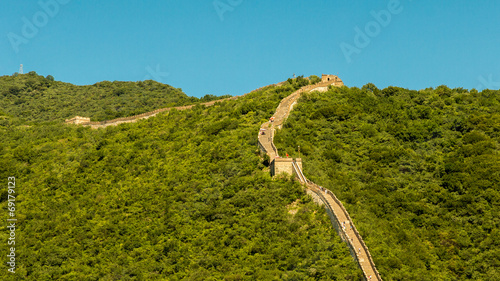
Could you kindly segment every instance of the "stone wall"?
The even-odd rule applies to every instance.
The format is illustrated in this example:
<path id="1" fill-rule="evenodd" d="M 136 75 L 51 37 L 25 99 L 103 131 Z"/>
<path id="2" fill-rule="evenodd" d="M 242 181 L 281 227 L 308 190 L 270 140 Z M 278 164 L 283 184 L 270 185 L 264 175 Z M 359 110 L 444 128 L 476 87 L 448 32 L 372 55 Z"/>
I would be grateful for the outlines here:
<path id="1" fill-rule="evenodd" d="M 334 207 L 329 204 L 327 197 L 332 198 L 336 206 L 340 207 L 341 211 L 348 221 L 348 225 L 352 225 L 352 229 L 357 241 L 359 241 L 362 247 L 367 255 L 369 266 L 373 271 L 377 280 L 382 280 L 382 279 L 373 261 L 373 259 L 364 241 L 358 231 L 348 212 L 347 211 L 340 200 L 331 191 L 312 182 L 306 179 L 306 186 L 318 196 L 324 203 L 332 222 L 332 224 L 337 231 L 342 240 L 348 244 L 349 248 L 352 256 L 358 263 L 363 271 L 365 278 L 368 279 L 369 274 L 365 271 L 365 267 L 360 265 L 360 258 L 357 253 L 356 249 L 353 244 L 353 239 L 349 237 L 345 230 L 341 228 L 341 223 L 338 218 L 335 214 Z"/>
<path id="2" fill-rule="evenodd" d="M 306 189 L 306 193 L 312 197 L 314 202 L 318 205 L 322 206 L 325 205 L 325 204 L 319 195 L 311 190 L 310 189 Z M 331 216 L 330 219 L 332 219 Z"/>
<path id="3" fill-rule="evenodd" d="M 97 122 L 90 121 L 90 118 L 77 116 L 73 118 L 64 120 L 66 124 L 73 124 L 77 125 L 88 126 L 94 129 L 117 125 L 123 123 L 131 123 L 141 119 L 146 119 L 154 116 L 161 112 L 169 111 L 173 109 L 180 110 L 185 110 L 191 108 L 196 105 L 180 106 L 179 107 L 163 108 L 141 114 L 128 117 L 119 118 Z M 268 87 L 277 86 L 283 85 L 286 81 L 284 81 L 276 84 L 272 84 L 267 86 L 262 87 L 240 96 L 235 96 L 223 99 L 211 101 L 204 103 L 200 104 L 206 106 L 211 106 L 219 102 L 231 100 L 235 100 L 246 95 L 259 91 Z"/>
<path id="4" fill-rule="evenodd" d="M 271 158 L 271 163 L 270 168 L 272 176 L 278 175 L 282 173 L 293 175 L 302 183 L 307 187 L 307 193 L 311 195 L 315 202 L 322 202 L 331 220 L 333 226 L 343 241 L 347 243 L 351 254 L 358 263 L 363 272 L 365 280 L 382 280 L 367 247 L 344 206 L 332 192 L 307 180 L 302 171 L 302 163 L 301 159 L 285 158 L 276 157 L 272 159 L 273 155 L 278 155 L 278 152 L 274 145 L 273 141 L 274 133 L 265 136 L 259 135 L 259 146 L 262 151 L 267 153 Z M 281 101 L 274 115 L 274 122 L 267 122 L 261 125 L 261 129 L 268 129 L 270 124 L 274 128 L 280 129 L 287 118 L 295 103 L 303 92 L 316 91 L 325 91 L 331 86 L 343 86 L 343 82 L 336 76 L 330 75 L 323 75 L 323 81 L 313 85 L 307 85 L 296 91 Z"/>
<path id="5" fill-rule="evenodd" d="M 327 82 L 342 83 L 343 86 L 343 83 L 339 77 L 335 75 L 332 75 L 322 74 L 322 81 L 320 82 Z"/>
<path id="6" fill-rule="evenodd" d="M 315 91 L 322 92 L 326 92 L 328 91 L 328 87 L 318 87 L 313 90 Z"/>
<path id="7" fill-rule="evenodd" d="M 90 118 L 82 117 L 78 116 L 74 116 L 76 117 L 70 119 L 66 119 L 65 122 L 67 124 L 84 124 L 90 122 Z"/>
<path id="8" fill-rule="evenodd" d="M 285 158 L 273 158 L 279 155 L 277 150 L 274 145 L 273 140 L 274 135 L 273 131 L 274 128 L 281 129 L 282 125 L 289 115 L 295 104 L 296 104 L 302 93 L 313 91 L 327 91 L 330 85 L 336 87 L 343 86 L 343 82 L 337 76 L 331 75 L 327 75 L 327 77 L 331 79 L 311 85 L 304 86 L 283 99 L 280 103 L 274 115 L 274 123 L 267 122 L 261 125 L 261 129 L 266 129 L 269 137 L 264 137 L 259 134 L 259 147 L 261 151 L 269 155 L 271 163 L 270 168 L 272 176 L 284 173 L 292 175 L 294 174 L 291 160 L 284 160 Z M 297 163 L 302 171 L 302 162 L 300 158 Z M 270 124 L 273 128 L 268 128 Z"/>

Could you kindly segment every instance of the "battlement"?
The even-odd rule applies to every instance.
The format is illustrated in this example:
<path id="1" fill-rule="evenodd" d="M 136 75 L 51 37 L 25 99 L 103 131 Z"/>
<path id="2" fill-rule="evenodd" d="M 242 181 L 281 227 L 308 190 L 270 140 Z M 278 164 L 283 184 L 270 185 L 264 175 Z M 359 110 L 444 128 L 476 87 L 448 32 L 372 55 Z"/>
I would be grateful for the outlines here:
<path id="1" fill-rule="evenodd" d="M 181 106 L 174 107 L 162 108 L 152 111 L 128 117 L 117 118 L 115 119 L 95 122 L 91 122 L 90 118 L 77 116 L 73 118 L 64 120 L 66 124 L 79 124 L 85 126 L 89 126 L 94 129 L 107 127 L 108 126 L 112 126 L 124 123 L 131 123 L 141 119 L 146 119 L 150 117 L 156 116 L 160 112 L 170 111 L 171 109 L 184 110 L 189 109 L 197 105 L 195 104 L 191 105 Z M 276 84 L 272 84 L 267 86 L 261 87 L 248 93 L 241 96 L 235 96 L 218 100 L 214 100 L 209 102 L 201 103 L 198 105 L 212 106 L 220 102 L 235 100 L 248 94 L 256 92 L 264 89 L 268 87 L 276 86 L 280 86 L 286 83 L 286 81 L 283 81 Z"/>
<path id="2" fill-rule="evenodd" d="M 302 162 L 300 158 L 295 161 L 291 158 L 274 158 L 279 154 L 273 143 L 274 131 L 275 128 L 280 129 L 283 123 L 287 118 L 302 93 L 306 93 L 312 91 L 327 92 L 330 86 L 336 87 L 340 87 L 344 85 L 343 81 L 338 76 L 322 74 L 322 81 L 315 84 L 304 86 L 282 100 L 275 113 L 269 122 L 262 124 L 261 130 L 265 132 L 264 134 L 260 133 L 258 137 L 260 150 L 264 153 L 268 154 L 271 160 L 270 167 L 271 175 L 274 176 L 283 173 L 293 175 L 293 161 L 302 169 Z"/>
<path id="3" fill-rule="evenodd" d="M 316 201 L 322 202 L 327 210 L 333 225 L 344 242 L 348 244 L 351 254 L 358 263 L 363 273 L 364 280 L 375 280 L 382 280 L 367 247 L 344 206 L 340 200 L 329 190 L 323 187 L 317 185 L 307 179 L 302 171 L 302 159 L 284 158 L 278 157 L 278 151 L 273 142 L 275 128 L 280 129 L 282 125 L 285 121 L 302 93 L 306 93 L 312 91 L 326 92 L 332 87 L 341 87 L 345 84 L 336 75 L 327 75 L 323 74 L 321 82 L 303 87 L 283 99 L 280 103 L 274 115 L 269 121 L 262 124 L 258 137 L 258 141 L 261 152 L 266 153 L 271 160 L 270 167 L 271 176 L 274 176 L 282 174 L 295 176 L 298 181 L 305 185 L 309 194 L 312 194 Z"/>
<path id="4" fill-rule="evenodd" d="M 322 74 L 322 79 L 321 81 L 322 83 L 327 82 L 331 83 L 333 85 L 338 86 L 342 86 L 344 85 L 342 81 L 338 76 L 334 75 L 326 74 Z"/>

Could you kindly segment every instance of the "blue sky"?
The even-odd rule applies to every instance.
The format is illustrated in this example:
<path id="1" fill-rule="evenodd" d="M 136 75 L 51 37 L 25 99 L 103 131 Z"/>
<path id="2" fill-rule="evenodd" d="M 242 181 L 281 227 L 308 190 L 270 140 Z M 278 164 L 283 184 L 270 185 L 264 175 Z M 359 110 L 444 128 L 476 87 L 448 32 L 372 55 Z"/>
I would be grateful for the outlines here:
<path id="1" fill-rule="evenodd" d="M 4 1 L 0 14 L 0 75 L 10 75 L 18 70 L 22 62 L 25 72 L 34 71 L 42 75 L 53 75 L 56 80 L 82 85 L 91 84 L 104 80 L 134 81 L 152 79 L 183 89 L 186 94 L 199 97 L 207 94 L 224 95 L 240 95 L 259 87 L 285 80 L 294 74 L 305 75 L 338 74 L 348 86 L 360 86 L 372 82 L 380 88 L 392 85 L 413 89 L 420 89 L 442 85 L 467 88 L 500 88 L 500 1 L 472 1 L 388 0 L 381 1 L 283 0 L 274 1 L 252 0 L 170 0 L 155 1 L 105 0 L 52 0 L 28 1 Z"/>

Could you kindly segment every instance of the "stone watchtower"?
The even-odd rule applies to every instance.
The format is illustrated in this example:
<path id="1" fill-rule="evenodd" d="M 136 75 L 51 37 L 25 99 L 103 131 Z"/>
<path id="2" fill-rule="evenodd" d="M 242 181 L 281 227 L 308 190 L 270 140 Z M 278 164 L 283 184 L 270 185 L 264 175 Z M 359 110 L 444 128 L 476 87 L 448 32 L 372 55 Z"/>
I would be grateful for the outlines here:
<path id="1" fill-rule="evenodd" d="M 344 85 L 342 81 L 338 76 L 334 75 L 322 74 L 322 78 L 321 82 L 323 83 L 327 82 L 331 84 L 331 85 L 338 86 L 342 86 Z"/>
<path id="2" fill-rule="evenodd" d="M 291 174 L 290 175 L 294 174 L 294 170 L 291 162 L 295 162 L 299 167 L 302 171 L 302 159 L 300 158 L 284 158 L 276 157 L 275 159 L 271 161 L 270 166 L 271 176 L 275 176 L 281 173 Z"/>

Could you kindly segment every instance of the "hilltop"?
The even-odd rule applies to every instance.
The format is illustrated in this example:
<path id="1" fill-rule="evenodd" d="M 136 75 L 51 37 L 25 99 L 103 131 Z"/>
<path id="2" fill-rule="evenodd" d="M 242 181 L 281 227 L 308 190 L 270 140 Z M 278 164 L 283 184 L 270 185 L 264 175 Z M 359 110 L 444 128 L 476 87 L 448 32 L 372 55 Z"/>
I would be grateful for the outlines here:
<path id="1" fill-rule="evenodd" d="M 92 121 L 98 121 L 131 116 L 164 107 L 180 106 L 190 104 L 194 104 L 224 98 L 229 96 L 219 96 L 207 95 L 202 98 L 189 97 L 178 88 L 151 80 L 136 82 L 105 81 L 86 86 L 79 86 L 54 80 L 52 76 L 43 77 L 33 72 L 26 74 L 18 74 L 0 77 L 0 107 L 5 114 L 28 121 L 40 122 L 45 121 L 63 121 L 76 115 L 90 117 Z"/>
<path id="2" fill-rule="evenodd" d="M 22 229 L 19 236 L 17 280 L 103 279 L 134 280 L 138 279 L 153 280 L 272 280 L 277 278 L 287 280 L 318 279 L 360 280 L 361 273 L 346 247 L 335 233 L 324 209 L 316 205 L 300 186 L 288 177 L 270 178 L 266 160 L 259 155 L 257 148 L 257 133 L 262 122 L 270 117 L 281 100 L 301 85 L 293 82 L 282 86 L 270 86 L 237 99 L 224 101 L 209 107 L 198 105 L 185 111 L 176 110 L 160 113 L 154 118 L 95 130 L 88 127 L 70 126 L 62 122 L 43 124 L 30 127 L 0 125 L 0 177 L 16 176 L 19 191 L 17 211 Z M 6 208 L 7 192 L 2 189 L 0 207 Z M 7 239 L 8 232 L 1 232 L 0 239 Z M 1 212 L 0 219 L 6 219 L 6 212 Z M 9 272 L 1 271 L 0 277 Z"/>
<path id="3" fill-rule="evenodd" d="M 269 158 L 259 155 L 257 135 L 261 125 L 269 120 L 280 103 L 298 89 L 320 78 L 299 78 L 263 88 L 236 99 L 223 100 L 210 106 L 200 105 L 158 113 L 154 118 L 99 129 L 65 124 L 63 119 L 79 115 L 96 117 L 75 111 L 50 122 L 27 126 L 12 113 L 15 107 L 4 109 L 9 116 L 0 116 L 0 178 L 16 176 L 19 189 L 17 210 L 21 226 L 17 280 L 102 279 L 141 280 L 362 280 L 362 273 L 333 228 L 324 208 L 314 204 L 301 185 L 286 175 L 270 176 Z M 300 155 L 303 159 L 304 174 L 316 183 L 329 189 L 342 201 L 368 246 L 383 280 L 499 280 L 500 154 L 500 91 L 453 89 L 443 86 L 418 91 L 394 87 L 382 89 L 368 83 L 362 88 L 328 87 L 322 92 L 304 93 L 294 106 L 289 117 L 275 136 L 275 144 L 281 154 Z M 0 195 L 0 208 L 7 209 L 5 188 Z M 8 232 L 1 232 L 0 239 L 6 241 Z M 114 98 L 106 95 L 103 102 L 107 103 Z M 8 214 L 2 211 L 0 218 L 5 220 Z M 55 102 L 57 108 L 65 107 Z"/>
<path id="4" fill-rule="evenodd" d="M 361 88 L 333 88 L 324 94 L 316 92 L 304 94 L 275 138 L 278 150 L 297 156 L 299 144 L 305 173 L 310 179 L 334 192 L 347 208 L 364 239 L 384 280 L 500 280 L 500 148 L 500 91 L 486 90 L 481 92 L 459 88 L 453 89 L 443 86 L 416 91 L 397 87 L 379 89 L 370 83 Z"/>

